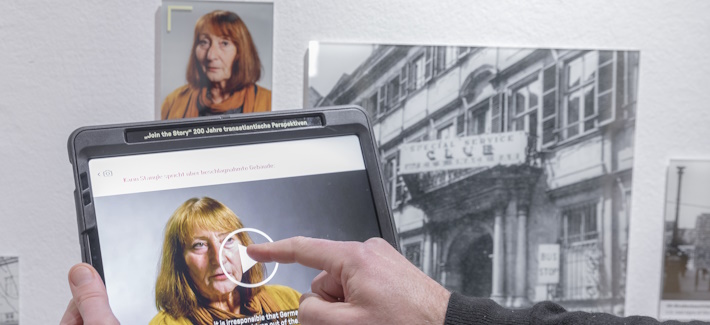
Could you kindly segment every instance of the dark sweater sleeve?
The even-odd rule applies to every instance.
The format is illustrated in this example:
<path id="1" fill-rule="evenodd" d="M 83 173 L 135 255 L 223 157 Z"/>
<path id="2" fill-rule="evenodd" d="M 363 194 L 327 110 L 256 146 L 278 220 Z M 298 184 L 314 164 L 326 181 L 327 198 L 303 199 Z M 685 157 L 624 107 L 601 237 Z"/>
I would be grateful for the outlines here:
<path id="1" fill-rule="evenodd" d="M 686 322 L 670 321 L 660 322 L 650 317 L 641 316 L 619 317 L 604 313 L 590 313 L 577 311 L 569 312 L 562 307 L 549 301 L 538 303 L 527 309 L 509 309 L 502 307 L 490 299 L 467 297 L 457 293 L 452 293 L 448 305 L 444 325 L 494 324 L 625 324 L 629 325 L 636 324 L 710 324 L 698 321 Z"/>

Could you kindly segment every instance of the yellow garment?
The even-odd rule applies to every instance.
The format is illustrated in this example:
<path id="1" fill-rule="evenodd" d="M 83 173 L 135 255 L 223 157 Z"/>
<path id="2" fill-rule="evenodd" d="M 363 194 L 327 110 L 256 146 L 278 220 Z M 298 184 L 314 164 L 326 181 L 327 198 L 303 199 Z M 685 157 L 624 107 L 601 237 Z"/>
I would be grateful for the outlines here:
<path id="1" fill-rule="evenodd" d="M 230 113 L 240 113 L 263 112 L 271 111 L 271 91 L 257 85 L 251 85 L 231 94 L 229 98 L 217 104 L 211 102 L 207 93 L 207 88 L 196 89 L 188 85 L 185 85 L 177 89 L 167 96 L 161 108 L 161 119 L 176 119 Z"/>
<path id="2" fill-rule="evenodd" d="M 281 311 L 297 310 L 299 306 L 299 301 L 301 294 L 295 290 L 289 287 L 278 285 L 268 285 L 263 287 L 259 295 L 268 295 L 278 306 Z M 177 319 L 168 314 L 164 311 L 161 311 L 150 321 L 149 325 L 193 325 L 187 318 L 179 318 Z M 264 313 L 272 313 L 275 311 L 266 311 L 262 308 L 258 308 Z M 249 302 L 251 304 L 256 300 Z"/>

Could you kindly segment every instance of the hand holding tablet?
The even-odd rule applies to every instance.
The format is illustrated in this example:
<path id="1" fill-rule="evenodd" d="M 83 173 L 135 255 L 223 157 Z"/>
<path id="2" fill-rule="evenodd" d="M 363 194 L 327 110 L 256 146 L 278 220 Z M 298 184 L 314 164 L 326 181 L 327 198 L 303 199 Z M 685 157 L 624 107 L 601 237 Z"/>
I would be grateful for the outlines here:
<path id="1" fill-rule="evenodd" d="M 299 263 L 322 271 L 311 283 L 312 292 L 302 295 L 297 319 L 302 325 L 346 324 L 443 324 L 450 293 L 410 263 L 386 241 L 378 238 L 371 239 L 365 242 L 342 242 L 300 237 L 295 237 L 271 243 L 249 245 L 247 251 L 252 258 L 261 262 L 277 261 L 283 263 Z M 82 310 L 81 315 L 85 318 L 103 316 L 101 324 L 116 324 L 109 308 L 108 303 L 99 278 L 95 276 L 91 284 L 95 289 L 93 308 Z M 69 309 L 61 324 L 65 325 L 82 324 L 79 322 L 69 322 L 75 313 Z M 75 300 L 85 299 L 81 291 L 73 291 Z M 98 323 L 84 322 L 88 325 Z"/>
<path id="2" fill-rule="evenodd" d="M 80 128 L 69 139 L 70 160 L 74 168 L 79 232 L 84 261 L 92 265 L 103 281 L 116 318 L 125 324 L 210 324 L 239 320 L 240 325 L 295 321 L 300 293 L 308 291 L 310 282 L 319 272 L 302 266 L 256 263 L 245 252 L 251 244 L 299 236 L 361 242 L 373 237 L 382 237 L 396 248 L 393 223 L 386 199 L 373 138 L 366 115 L 359 108 L 341 107 L 328 109 L 287 111 Z"/>
<path id="3" fill-rule="evenodd" d="M 119 324 L 118 320 L 114 316 L 109 305 L 105 287 L 99 275 L 94 268 L 86 264 L 82 263 L 76 265 L 69 270 L 69 283 L 73 298 L 69 303 L 67 309 L 60 322 L 60 325 L 104 324 L 109 325 L 115 325 Z"/>

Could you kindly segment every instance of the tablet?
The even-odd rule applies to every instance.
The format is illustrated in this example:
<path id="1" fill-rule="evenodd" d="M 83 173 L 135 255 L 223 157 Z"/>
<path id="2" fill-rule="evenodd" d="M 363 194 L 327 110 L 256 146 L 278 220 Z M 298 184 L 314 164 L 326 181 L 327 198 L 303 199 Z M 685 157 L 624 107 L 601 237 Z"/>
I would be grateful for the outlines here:
<path id="1" fill-rule="evenodd" d="M 309 290 L 311 281 L 320 272 L 296 264 L 258 263 L 246 256 L 245 246 L 297 236 L 304 236 L 343 241 L 362 241 L 380 236 L 397 248 L 392 218 L 386 200 L 372 133 L 365 113 L 357 107 L 336 107 L 314 110 L 299 110 L 80 128 L 71 134 L 67 145 L 75 177 L 75 197 L 83 261 L 93 265 L 104 279 L 112 309 L 122 324 L 293 324 L 297 322 L 298 297 Z"/>

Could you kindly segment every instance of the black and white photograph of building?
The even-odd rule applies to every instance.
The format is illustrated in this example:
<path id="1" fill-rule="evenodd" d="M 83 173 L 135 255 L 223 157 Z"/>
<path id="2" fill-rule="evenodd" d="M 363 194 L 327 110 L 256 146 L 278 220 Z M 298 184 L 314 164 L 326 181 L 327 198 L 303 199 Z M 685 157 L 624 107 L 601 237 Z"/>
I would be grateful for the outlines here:
<path id="1" fill-rule="evenodd" d="M 389 200 L 395 220 L 402 253 L 417 267 L 447 288 L 470 296 L 488 297 L 507 307 L 526 307 L 538 301 L 552 300 L 571 310 L 600 311 L 623 315 L 633 166 L 639 60 L 638 51 L 393 45 L 313 43 L 309 49 L 309 82 L 304 105 L 308 107 L 353 104 L 362 106 L 370 117 L 379 150 Z"/>
<path id="2" fill-rule="evenodd" d="M 19 325 L 19 280 L 18 276 L 19 268 L 18 257 L 10 256 L 0 256 L 0 325 Z"/>
<path id="3" fill-rule="evenodd" d="M 661 299 L 658 318 L 688 320 L 693 319 L 710 320 L 710 160 L 672 160 L 669 165 L 666 187 L 664 242 L 663 285 L 661 291 Z"/>

